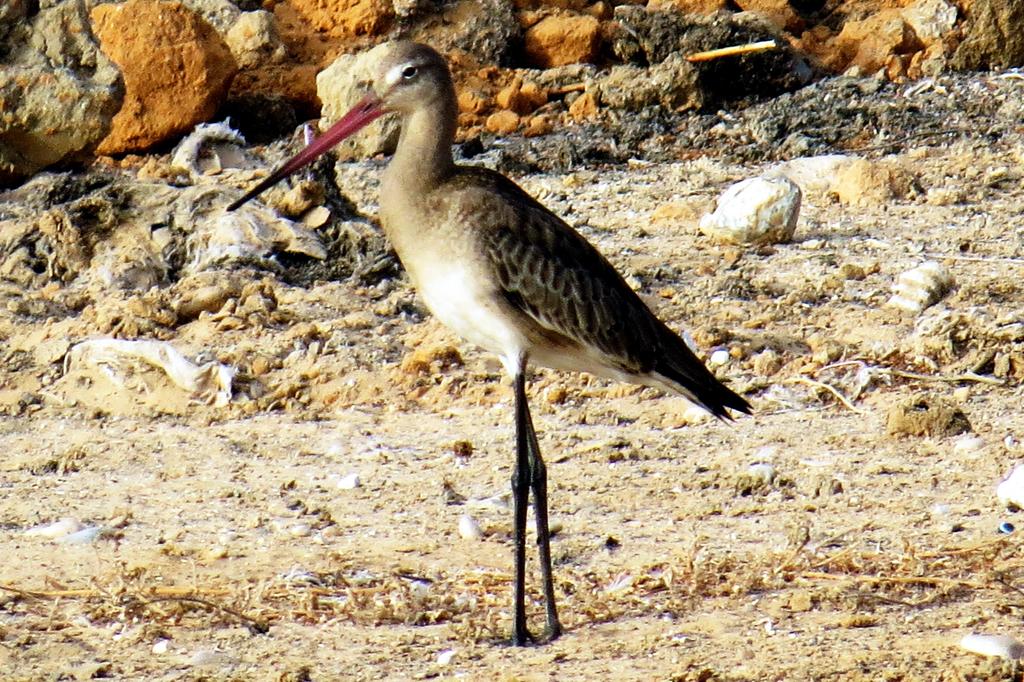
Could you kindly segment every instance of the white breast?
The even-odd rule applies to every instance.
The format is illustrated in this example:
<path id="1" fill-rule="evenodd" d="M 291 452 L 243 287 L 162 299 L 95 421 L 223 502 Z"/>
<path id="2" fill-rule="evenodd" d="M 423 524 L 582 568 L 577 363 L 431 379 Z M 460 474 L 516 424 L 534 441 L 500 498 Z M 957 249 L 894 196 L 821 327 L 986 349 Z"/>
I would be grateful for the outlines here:
<path id="1" fill-rule="evenodd" d="M 492 287 L 467 265 L 454 262 L 434 262 L 419 263 L 408 269 L 415 285 L 430 311 L 443 323 L 466 340 L 499 355 L 509 373 L 515 373 L 519 356 L 526 346 L 525 339 L 501 307 Z"/>

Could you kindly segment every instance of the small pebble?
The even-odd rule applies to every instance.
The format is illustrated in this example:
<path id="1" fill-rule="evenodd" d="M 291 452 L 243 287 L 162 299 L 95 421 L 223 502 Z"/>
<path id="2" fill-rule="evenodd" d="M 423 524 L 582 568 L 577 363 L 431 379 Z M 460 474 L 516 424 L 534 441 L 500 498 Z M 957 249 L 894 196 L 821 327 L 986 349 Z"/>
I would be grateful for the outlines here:
<path id="1" fill-rule="evenodd" d="M 288 533 L 294 537 L 305 537 L 311 534 L 312 530 L 309 524 L 303 523 L 292 524 L 288 529 Z"/>
<path id="2" fill-rule="evenodd" d="M 337 483 L 337 488 L 340 489 L 349 490 L 357 488 L 361 486 L 361 481 L 358 473 L 351 473 L 339 479 Z"/>
<path id="3" fill-rule="evenodd" d="M 712 352 L 708 359 L 708 365 L 715 367 L 718 366 L 723 366 L 728 363 L 730 359 L 730 355 L 728 351 L 724 349 L 719 349 Z"/>
<path id="4" fill-rule="evenodd" d="M 985 656 L 998 657 L 1008 659 L 1018 659 L 1024 657 L 1024 645 L 1012 637 L 1005 635 L 970 634 L 963 637 L 960 643 L 961 648 L 971 652 Z"/>
<path id="5" fill-rule="evenodd" d="M 985 447 L 985 441 L 981 437 L 968 433 L 960 436 L 955 439 L 953 445 L 953 450 L 954 454 L 963 455 L 976 453 Z"/>
<path id="6" fill-rule="evenodd" d="M 1008 477 L 999 484 L 996 491 L 999 503 L 1007 507 L 1024 508 L 1024 465 L 1018 464 L 1011 472 Z"/>
<path id="7" fill-rule="evenodd" d="M 169 639 L 158 639 L 154 644 L 152 648 L 152 654 L 163 654 L 168 651 L 169 643 Z"/>
<path id="8" fill-rule="evenodd" d="M 215 561 L 228 557 L 228 551 L 226 546 L 217 544 L 219 545 L 214 545 L 209 548 L 202 554 L 202 558 L 207 561 Z"/>
<path id="9" fill-rule="evenodd" d="M 491 497 L 480 499 L 471 499 L 467 501 L 467 505 L 472 508 L 478 509 L 491 510 L 502 512 L 507 511 L 511 509 L 511 493 L 501 493 Z"/>
<path id="10" fill-rule="evenodd" d="M 465 539 L 472 540 L 480 540 L 483 536 L 483 532 L 478 522 L 471 515 L 465 514 L 459 517 L 458 528 L 460 536 Z"/>
<path id="11" fill-rule="evenodd" d="M 200 667 L 217 667 L 227 665 L 230 661 L 229 657 L 222 653 L 209 649 L 202 649 L 195 652 L 191 657 L 189 662 L 191 666 Z"/>
<path id="12" fill-rule="evenodd" d="M 449 649 L 444 651 L 437 655 L 437 665 L 448 666 L 457 652 L 453 649 Z"/>

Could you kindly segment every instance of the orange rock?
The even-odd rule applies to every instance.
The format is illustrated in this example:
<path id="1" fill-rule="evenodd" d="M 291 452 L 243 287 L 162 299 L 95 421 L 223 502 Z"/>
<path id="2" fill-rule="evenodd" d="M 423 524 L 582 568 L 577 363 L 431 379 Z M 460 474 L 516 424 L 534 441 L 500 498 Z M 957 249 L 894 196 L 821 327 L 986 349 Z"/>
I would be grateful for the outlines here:
<path id="1" fill-rule="evenodd" d="M 232 97 L 242 94 L 261 95 L 284 98 L 312 118 L 318 116 L 321 106 L 316 87 L 316 78 L 319 68 L 314 64 L 265 64 L 257 68 L 240 71 L 232 81 L 231 90 Z"/>
<path id="2" fill-rule="evenodd" d="M 395 17 L 393 4 L 387 0 L 290 0 L 288 4 L 315 29 L 335 37 L 370 36 L 380 35 L 390 27 Z"/>
<path id="3" fill-rule="evenodd" d="M 477 92 L 470 90 L 463 90 L 458 93 L 458 104 L 460 113 L 473 114 L 481 114 L 489 108 L 489 104 L 488 100 Z"/>
<path id="4" fill-rule="evenodd" d="M 520 117 L 514 112 L 507 110 L 501 110 L 488 117 L 485 123 L 485 127 L 490 131 L 497 134 L 509 134 L 513 132 L 518 128 L 520 121 Z"/>
<path id="5" fill-rule="evenodd" d="M 97 154 L 115 154 L 146 149 L 191 130 L 195 125 L 209 120 L 216 112 L 226 95 L 237 66 L 226 43 L 199 14 L 175 1 L 161 0 L 130 0 L 122 5 L 104 4 L 93 8 L 90 17 L 102 50 L 121 68 L 125 86 L 125 95 L 122 107 L 115 117 L 109 134 L 96 149 Z"/>
<path id="6" fill-rule="evenodd" d="M 527 125 L 523 132 L 524 137 L 534 137 L 544 135 L 550 133 L 553 128 L 552 122 L 548 116 L 541 115 L 537 116 L 532 116 L 527 123 Z"/>
<path id="7" fill-rule="evenodd" d="M 873 73 L 886 66 L 891 56 L 898 54 L 910 54 L 923 48 L 914 31 L 906 22 L 899 9 L 882 10 L 868 18 L 860 21 L 847 21 L 835 42 L 838 49 L 847 62 L 845 66 L 858 66 L 865 73 Z"/>
<path id="8" fill-rule="evenodd" d="M 501 108 L 511 110 L 519 114 L 528 114 L 547 102 L 547 93 L 543 91 L 533 82 L 524 83 L 521 77 L 516 76 L 511 84 L 499 92 L 496 97 L 496 102 Z"/>
<path id="9" fill-rule="evenodd" d="M 684 14 L 709 15 L 726 9 L 728 4 L 728 0 L 649 0 L 646 7 L 651 10 L 674 10 Z"/>
<path id="10" fill-rule="evenodd" d="M 596 98 L 591 92 L 584 92 L 572 102 L 569 108 L 569 114 L 575 121 L 580 122 L 594 118 L 597 114 L 598 110 L 598 106 Z"/>
<path id="11" fill-rule="evenodd" d="M 582 15 L 569 15 L 557 16 L 553 15 L 544 18 L 526 31 L 525 38 L 525 51 L 530 62 L 543 68 L 548 68 L 575 63 L 594 62 L 597 56 L 600 45 L 600 22 L 592 16 Z"/>

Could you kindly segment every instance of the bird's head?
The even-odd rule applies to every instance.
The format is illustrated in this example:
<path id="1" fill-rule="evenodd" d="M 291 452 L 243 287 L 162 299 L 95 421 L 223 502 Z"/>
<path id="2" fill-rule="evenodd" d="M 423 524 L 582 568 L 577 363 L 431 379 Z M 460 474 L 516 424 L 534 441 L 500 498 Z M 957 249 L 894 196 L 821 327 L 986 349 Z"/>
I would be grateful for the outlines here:
<path id="1" fill-rule="evenodd" d="M 344 139 L 354 134 L 385 113 L 392 112 L 405 115 L 420 107 L 428 107 L 443 98 L 453 98 L 452 78 L 445 59 L 431 47 L 409 41 L 396 41 L 381 47 L 382 53 L 372 81 L 367 83 L 369 93 L 323 134 L 240 198 L 229 205 L 228 210 L 234 210 L 292 173 L 311 162 Z"/>

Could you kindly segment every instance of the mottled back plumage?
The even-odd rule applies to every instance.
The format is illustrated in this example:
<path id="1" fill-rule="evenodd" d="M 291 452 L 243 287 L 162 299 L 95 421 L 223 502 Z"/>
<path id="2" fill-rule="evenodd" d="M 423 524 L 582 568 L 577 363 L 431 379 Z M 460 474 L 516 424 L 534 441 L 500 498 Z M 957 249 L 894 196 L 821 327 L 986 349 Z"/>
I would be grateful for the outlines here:
<path id="1" fill-rule="evenodd" d="M 507 302 L 548 332 L 548 342 L 563 346 L 566 352 L 584 352 L 606 365 L 590 370 L 599 375 L 605 368 L 638 381 L 649 375 L 652 384 L 679 391 L 717 416 L 728 417 L 726 407 L 749 413 L 748 403 L 718 382 L 680 338 L 656 317 L 605 257 L 575 230 L 502 175 L 484 168 L 460 167 L 437 194 L 448 198 L 472 191 L 472 215 L 461 216 L 478 228 L 467 232 L 467 237 L 477 241 Z"/>

